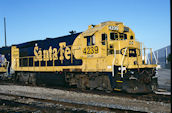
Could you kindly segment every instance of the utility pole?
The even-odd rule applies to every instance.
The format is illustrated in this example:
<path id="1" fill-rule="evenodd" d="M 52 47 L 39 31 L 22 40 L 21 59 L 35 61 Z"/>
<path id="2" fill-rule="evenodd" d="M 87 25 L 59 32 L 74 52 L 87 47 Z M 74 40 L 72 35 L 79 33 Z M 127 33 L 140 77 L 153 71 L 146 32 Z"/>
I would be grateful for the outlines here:
<path id="1" fill-rule="evenodd" d="M 5 41 L 5 48 L 7 46 L 6 37 L 6 18 L 4 16 L 4 29 Z"/>

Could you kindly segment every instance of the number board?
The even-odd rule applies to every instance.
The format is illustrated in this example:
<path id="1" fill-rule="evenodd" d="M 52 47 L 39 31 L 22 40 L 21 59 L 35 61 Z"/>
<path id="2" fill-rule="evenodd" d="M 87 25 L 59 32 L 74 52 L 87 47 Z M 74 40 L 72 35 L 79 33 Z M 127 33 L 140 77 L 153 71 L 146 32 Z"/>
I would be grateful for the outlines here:
<path id="1" fill-rule="evenodd" d="M 109 30 L 118 30 L 118 26 L 109 26 L 109 28 L 108 26 Z"/>
<path id="2" fill-rule="evenodd" d="M 99 46 L 89 46 L 85 48 L 84 47 L 83 52 L 85 54 L 97 54 L 99 52 L 98 47 Z"/>

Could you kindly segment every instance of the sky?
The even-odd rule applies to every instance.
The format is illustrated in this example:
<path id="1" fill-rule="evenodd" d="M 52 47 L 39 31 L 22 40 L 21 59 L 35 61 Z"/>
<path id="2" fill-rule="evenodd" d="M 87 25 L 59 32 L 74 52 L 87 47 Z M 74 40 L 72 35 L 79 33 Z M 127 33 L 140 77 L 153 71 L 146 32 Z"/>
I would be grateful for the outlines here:
<path id="1" fill-rule="evenodd" d="M 171 37 L 170 4 L 170 0 L 0 0 L 0 47 L 4 46 L 4 17 L 6 17 L 7 45 L 10 46 L 13 44 L 18 44 L 29 41 L 36 40 L 42 40 L 48 37 L 51 38 L 60 36 L 69 35 L 69 31 L 74 30 L 77 32 L 82 32 L 86 30 L 91 23 L 95 25 L 105 21 L 117 21 L 122 22 L 129 27 L 135 32 L 135 36 L 138 41 L 143 42 L 144 46 L 148 48 L 153 48 L 153 50 L 156 50 L 166 46 L 171 45 Z"/>

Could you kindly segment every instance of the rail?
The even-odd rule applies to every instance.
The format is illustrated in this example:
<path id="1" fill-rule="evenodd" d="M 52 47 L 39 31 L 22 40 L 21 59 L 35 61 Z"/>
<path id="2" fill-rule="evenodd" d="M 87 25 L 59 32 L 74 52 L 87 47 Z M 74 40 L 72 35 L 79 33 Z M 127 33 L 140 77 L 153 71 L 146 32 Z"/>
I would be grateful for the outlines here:
<path id="1" fill-rule="evenodd" d="M 7 69 L 6 74 L 8 75 L 9 74 L 8 71 L 9 65 L 9 61 L 5 61 L 7 62 Z"/>
<path id="2" fill-rule="evenodd" d="M 153 53 L 156 63 L 157 65 L 158 63 L 158 59 L 155 55 L 154 51 L 151 53 Z"/>
<path id="3" fill-rule="evenodd" d="M 123 78 L 123 63 L 126 52 L 127 48 L 126 47 L 121 61 L 121 78 Z"/>
<path id="4" fill-rule="evenodd" d="M 158 60 L 157 57 L 155 55 L 154 51 L 153 50 L 152 48 L 143 48 L 144 51 L 144 64 L 153 64 L 153 57 L 154 57 L 155 60 L 155 64 L 158 64 Z M 150 59 L 149 59 L 149 56 L 148 53 L 145 51 L 148 49 L 150 50 L 150 53 L 149 53 L 150 54 Z M 152 57 L 152 56 L 154 56 Z"/>
<path id="5" fill-rule="evenodd" d="M 114 47 L 114 58 L 112 64 L 112 75 L 114 78 L 114 65 L 116 58 L 116 49 Z"/>

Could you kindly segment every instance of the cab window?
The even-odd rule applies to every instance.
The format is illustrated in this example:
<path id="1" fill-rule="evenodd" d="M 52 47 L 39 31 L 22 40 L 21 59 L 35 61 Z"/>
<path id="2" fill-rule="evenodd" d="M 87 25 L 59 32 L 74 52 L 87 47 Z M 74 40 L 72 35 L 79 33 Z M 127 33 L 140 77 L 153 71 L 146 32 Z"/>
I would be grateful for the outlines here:
<path id="1" fill-rule="evenodd" d="M 127 34 L 124 34 L 124 40 L 128 39 L 127 38 Z"/>
<path id="2" fill-rule="evenodd" d="M 91 44 L 91 38 L 89 37 L 87 37 L 87 46 L 90 46 Z"/>
<path id="3" fill-rule="evenodd" d="M 102 34 L 102 45 L 105 45 L 105 43 L 107 39 L 107 34 L 103 33 L 105 34 Z"/>
<path id="4" fill-rule="evenodd" d="M 120 40 L 123 40 L 124 34 L 122 33 L 120 33 Z"/>
<path id="5" fill-rule="evenodd" d="M 92 39 L 92 45 L 95 45 L 95 36 L 93 34 Z"/>
<path id="6" fill-rule="evenodd" d="M 134 37 L 132 36 L 130 36 L 130 38 L 132 41 Z"/>
<path id="7" fill-rule="evenodd" d="M 93 35 L 94 36 L 89 36 L 85 37 L 87 38 L 87 46 L 90 46 L 95 45 L 95 36 Z"/>
<path id="8" fill-rule="evenodd" d="M 116 33 L 110 33 L 110 39 L 113 40 L 117 40 L 118 38 L 118 34 Z"/>

